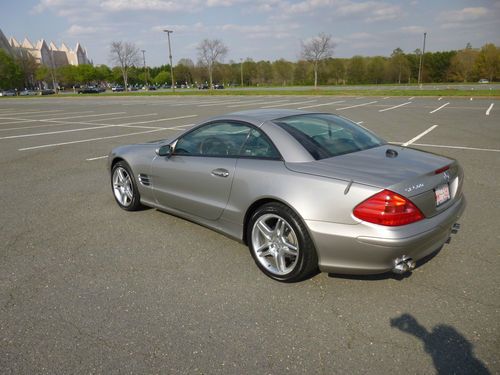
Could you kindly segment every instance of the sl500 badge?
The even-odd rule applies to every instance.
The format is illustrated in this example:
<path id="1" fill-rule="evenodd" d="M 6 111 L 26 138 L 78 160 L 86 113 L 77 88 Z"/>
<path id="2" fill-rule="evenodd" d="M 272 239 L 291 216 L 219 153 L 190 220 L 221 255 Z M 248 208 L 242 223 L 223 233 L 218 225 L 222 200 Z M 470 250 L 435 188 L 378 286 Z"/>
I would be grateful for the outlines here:
<path id="1" fill-rule="evenodd" d="M 421 184 L 413 185 L 404 189 L 407 192 L 411 192 L 413 191 L 424 187 L 424 184 L 423 183 L 419 183 Z"/>

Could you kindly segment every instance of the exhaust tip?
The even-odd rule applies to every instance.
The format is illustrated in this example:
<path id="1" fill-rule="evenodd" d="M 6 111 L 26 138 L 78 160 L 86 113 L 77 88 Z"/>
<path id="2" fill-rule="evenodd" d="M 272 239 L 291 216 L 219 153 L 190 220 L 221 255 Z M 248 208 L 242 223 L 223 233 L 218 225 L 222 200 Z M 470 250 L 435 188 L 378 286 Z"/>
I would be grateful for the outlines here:
<path id="1" fill-rule="evenodd" d="M 403 274 L 407 272 L 412 271 L 416 266 L 416 262 L 411 258 L 404 256 L 403 257 L 395 259 L 394 262 L 394 266 L 392 270 L 393 273 L 399 274 Z"/>

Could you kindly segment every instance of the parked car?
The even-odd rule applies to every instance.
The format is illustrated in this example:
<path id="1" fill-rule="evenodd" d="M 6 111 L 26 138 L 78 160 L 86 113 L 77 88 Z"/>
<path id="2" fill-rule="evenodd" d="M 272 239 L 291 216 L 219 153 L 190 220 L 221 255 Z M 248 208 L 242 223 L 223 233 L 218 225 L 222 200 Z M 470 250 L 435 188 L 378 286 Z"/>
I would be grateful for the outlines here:
<path id="1" fill-rule="evenodd" d="M 101 92 L 102 91 L 98 88 L 93 86 L 88 86 L 90 87 L 85 87 L 81 88 L 78 90 L 78 94 L 97 94 Z"/>
<path id="2" fill-rule="evenodd" d="M 209 89 L 209 85 L 205 83 L 206 84 L 202 84 L 198 85 L 198 89 L 201 90 Z"/>
<path id="3" fill-rule="evenodd" d="M 116 85 L 118 86 L 113 86 L 112 88 L 112 92 L 122 92 L 124 91 L 124 87 L 122 86 Z"/>
<path id="4" fill-rule="evenodd" d="M 41 96 L 42 95 L 51 95 L 55 94 L 55 90 L 51 89 L 44 89 L 39 92 Z"/>
<path id="5" fill-rule="evenodd" d="M 37 95 L 37 91 L 35 91 L 26 89 L 19 92 L 20 97 L 21 96 L 30 96 Z"/>
<path id="6" fill-rule="evenodd" d="M 478 83 L 483 84 L 488 84 L 489 82 L 489 80 L 487 79 L 480 79 L 478 82 Z"/>
<path id="7" fill-rule="evenodd" d="M 10 89 L 12 90 L 8 90 L 0 91 L 0 96 L 16 96 L 18 91 Z"/>
<path id="8" fill-rule="evenodd" d="M 224 85 L 222 84 L 214 84 L 214 89 L 224 89 Z"/>
<path id="9" fill-rule="evenodd" d="M 118 205 L 126 211 L 138 210 L 144 205 L 168 212 L 216 230 L 247 244 L 258 267 L 268 276 L 276 280 L 288 282 L 301 280 L 319 269 L 326 272 L 357 274 L 372 274 L 388 272 L 404 273 L 414 269 L 417 261 L 439 250 L 458 227 L 457 222 L 465 208 L 466 202 L 462 190 L 464 176 L 463 169 L 456 160 L 406 147 L 392 145 L 351 121 L 337 115 L 291 110 L 272 109 L 239 112 L 212 118 L 172 138 L 149 143 L 123 146 L 113 149 L 108 159 L 112 193 Z"/>

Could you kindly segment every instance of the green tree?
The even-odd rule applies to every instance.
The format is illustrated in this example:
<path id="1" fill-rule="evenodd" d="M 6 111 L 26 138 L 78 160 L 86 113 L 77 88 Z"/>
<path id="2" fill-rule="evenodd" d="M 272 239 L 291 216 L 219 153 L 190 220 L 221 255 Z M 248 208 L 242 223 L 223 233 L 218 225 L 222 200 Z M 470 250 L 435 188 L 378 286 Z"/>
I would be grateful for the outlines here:
<path id="1" fill-rule="evenodd" d="M 35 85 L 35 75 L 38 64 L 32 55 L 27 52 L 23 50 L 19 50 L 15 59 L 15 62 L 19 67 L 21 71 L 23 79 L 23 84 L 25 88 L 33 88 Z"/>
<path id="2" fill-rule="evenodd" d="M 377 84 L 383 83 L 385 74 L 385 68 L 386 60 L 382 57 L 378 56 L 369 59 L 367 66 L 366 78 L 367 82 Z"/>
<path id="3" fill-rule="evenodd" d="M 291 83 L 294 73 L 294 67 L 292 63 L 283 59 L 275 61 L 272 65 L 273 74 L 274 80 L 273 78 L 274 83 L 285 86 Z"/>
<path id="4" fill-rule="evenodd" d="M 96 73 L 95 69 L 92 65 L 88 64 L 81 64 L 83 65 L 78 65 L 76 70 L 75 75 L 76 82 L 83 84 L 88 84 L 96 80 Z"/>
<path id="5" fill-rule="evenodd" d="M 112 72 L 110 68 L 106 65 L 102 64 L 95 67 L 95 79 L 100 82 L 102 83 L 110 81 L 112 78 Z"/>
<path id="6" fill-rule="evenodd" d="M 392 80 L 397 81 L 400 85 L 403 78 L 407 78 L 409 73 L 409 66 L 408 61 L 402 49 L 398 47 L 393 51 L 391 55 L 389 69 L 389 73 L 392 77 L 391 81 Z"/>
<path id="7" fill-rule="evenodd" d="M 17 88 L 22 88 L 23 84 L 23 77 L 22 72 L 19 66 L 15 62 L 13 58 L 3 50 L 0 48 L 0 88 L 4 89 Z"/>
<path id="8" fill-rule="evenodd" d="M 464 82 L 471 81 L 472 76 L 476 59 L 478 55 L 478 51 L 474 50 L 469 42 L 465 49 L 461 50 L 456 53 L 451 60 L 449 69 L 448 74 L 448 78 L 453 81 Z"/>
<path id="9" fill-rule="evenodd" d="M 171 82 L 171 79 L 170 72 L 168 71 L 160 71 L 153 79 L 154 82 L 161 85 L 169 83 L 168 84 L 172 83 Z"/>
<path id="10" fill-rule="evenodd" d="M 478 55 L 476 60 L 475 69 L 479 74 L 483 78 L 488 78 L 490 82 L 493 82 L 495 79 L 500 78 L 500 48 L 491 43 L 483 45 Z"/>
<path id="11" fill-rule="evenodd" d="M 358 55 L 351 58 L 348 64 L 347 73 L 347 79 L 349 83 L 354 84 L 360 84 L 365 83 L 366 69 L 365 61 L 363 57 Z"/>

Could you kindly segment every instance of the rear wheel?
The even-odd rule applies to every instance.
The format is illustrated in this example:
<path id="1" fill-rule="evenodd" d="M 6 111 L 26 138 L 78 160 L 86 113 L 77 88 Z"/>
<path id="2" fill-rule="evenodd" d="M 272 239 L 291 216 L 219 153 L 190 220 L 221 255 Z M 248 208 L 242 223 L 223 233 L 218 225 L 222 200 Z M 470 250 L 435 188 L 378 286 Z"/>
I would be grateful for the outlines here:
<path id="1" fill-rule="evenodd" d="M 116 201 L 121 208 L 128 211 L 134 211 L 143 207 L 140 202 L 140 196 L 132 173 L 130 168 L 126 162 L 120 161 L 113 166 L 112 171 L 111 184 L 114 196 Z"/>
<path id="2" fill-rule="evenodd" d="M 302 280 L 313 273 L 317 268 L 317 256 L 314 246 L 305 226 L 297 215 L 288 207 L 282 204 L 273 202 L 261 206 L 252 214 L 247 229 L 247 235 L 250 251 L 258 267 L 268 276 L 276 280 L 284 282 L 293 282 Z"/>

